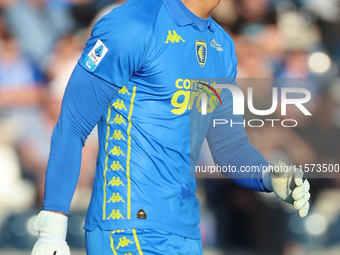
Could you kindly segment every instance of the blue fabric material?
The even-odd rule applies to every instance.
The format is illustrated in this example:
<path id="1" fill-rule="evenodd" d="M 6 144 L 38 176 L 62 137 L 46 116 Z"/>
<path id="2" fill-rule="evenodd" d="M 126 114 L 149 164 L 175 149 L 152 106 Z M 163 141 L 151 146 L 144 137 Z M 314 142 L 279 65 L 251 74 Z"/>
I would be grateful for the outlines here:
<path id="1" fill-rule="evenodd" d="M 69 208 L 74 191 L 78 181 L 81 161 L 81 153 L 87 137 L 99 120 L 108 103 L 117 92 L 119 88 L 104 81 L 92 75 L 86 71 L 78 64 L 74 70 L 67 86 L 63 100 L 61 113 L 57 124 L 54 129 L 51 142 L 51 150 L 46 173 L 45 194 L 43 205 L 43 210 L 54 210 L 63 212 L 69 214 Z"/>
<path id="2" fill-rule="evenodd" d="M 203 31 L 207 26 L 213 33 L 214 29 L 212 25 L 211 27 L 212 20 L 211 16 L 207 19 L 203 19 L 199 17 L 194 14 L 185 6 L 181 0 L 163 0 L 163 1 L 174 21 L 178 26 L 194 25 L 194 27 L 196 27 L 201 31 Z"/>
<path id="3" fill-rule="evenodd" d="M 208 114 L 204 116 L 200 114 L 202 90 L 198 86 L 201 79 L 218 77 L 235 78 L 237 61 L 233 42 L 229 35 L 214 21 L 210 18 L 210 29 L 199 30 L 195 23 L 176 1 L 168 0 L 128 0 L 125 4 L 117 8 L 97 22 L 87 43 L 76 69 L 66 90 L 61 115 L 52 137 L 51 152 L 47 173 L 44 209 L 68 212 L 71 199 L 79 174 L 81 150 L 87 136 L 95 125 L 98 124 L 99 149 L 94 187 L 84 229 L 92 231 L 98 227 L 103 230 L 132 229 L 140 228 L 159 229 L 190 238 L 200 239 L 199 220 L 199 203 L 196 195 L 196 180 L 190 176 L 190 169 L 198 163 L 198 156 L 205 136 L 219 137 L 219 130 L 212 131 L 211 127 L 212 119 L 232 107 L 227 93 L 222 91 L 223 107 L 214 105 L 215 95 L 208 96 Z M 217 160 L 224 157 L 228 158 L 234 148 L 240 143 L 242 148 L 246 145 L 244 129 L 238 127 L 222 131 L 221 142 L 210 139 L 210 143 L 215 145 L 214 156 Z M 247 183 L 240 184 L 262 191 L 260 175 L 248 176 Z M 242 157 L 246 160 L 253 158 L 249 164 L 262 162 L 251 149 L 242 149 Z M 138 217 L 138 213 L 142 208 L 148 217 L 144 218 Z M 222 139 L 226 135 L 229 139 Z"/>
<path id="4" fill-rule="evenodd" d="M 183 9 L 186 15 L 186 16 L 190 17 L 193 21 L 198 27 L 200 31 L 203 31 L 205 27 L 209 24 L 210 24 L 210 18 L 206 19 L 201 18 L 197 16 L 193 13 L 185 6 L 181 0 L 175 0 L 179 6 Z"/>
<path id="5" fill-rule="evenodd" d="M 156 229 L 133 229 L 113 231 L 104 231 L 97 227 L 94 231 L 86 231 L 85 235 L 86 249 L 87 255 L 110 254 L 124 255 L 135 254 L 174 255 L 185 255 L 189 254 L 196 255 L 203 255 L 202 246 L 202 239 L 193 239 L 180 236 L 164 231 Z"/>
<path id="6" fill-rule="evenodd" d="M 239 185 L 246 188 L 255 190 L 268 192 L 263 183 L 262 172 L 263 167 L 267 167 L 269 164 L 261 154 L 250 143 L 246 134 L 243 123 L 243 116 L 239 115 L 233 115 L 233 100 L 231 92 L 229 90 L 223 89 L 223 91 L 221 99 L 223 104 L 218 107 L 213 113 L 214 115 L 214 119 L 220 119 L 227 120 L 229 124 L 221 125 L 216 125 L 214 128 L 212 123 L 207 133 L 207 140 L 215 163 L 221 166 L 232 166 L 236 167 L 237 172 L 223 172 L 224 176 L 232 180 Z M 244 168 L 248 166 L 257 167 L 258 171 L 246 172 Z M 235 69 L 232 78 L 236 78 L 236 71 Z M 231 121 L 238 124 L 230 125 Z"/>

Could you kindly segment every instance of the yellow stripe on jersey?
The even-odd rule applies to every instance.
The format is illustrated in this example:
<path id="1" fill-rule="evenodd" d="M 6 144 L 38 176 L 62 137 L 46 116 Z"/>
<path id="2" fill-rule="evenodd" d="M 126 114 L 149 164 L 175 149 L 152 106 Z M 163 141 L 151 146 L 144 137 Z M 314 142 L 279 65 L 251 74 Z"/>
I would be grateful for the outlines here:
<path id="1" fill-rule="evenodd" d="M 127 133 L 128 137 L 127 146 L 127 159 L 126 166 L 127 186 L 127 219 L 130 219 L 131 217 L 131 186 L 130 171 L 130 167 L 131 147 L 131 128 L 132 124 L 131 122 L 131 118 L 133 111 L 134 101 L 136 93 L 136 86 L 133 87 L 133 92 L 130 103 L 130 106 L 128 118 L 128 126 Z"/>
<path id="2" fill-rule="evenodd" d="M 109 143 L 110 126 L 109 122 L 111 115 L 111 108 L 109 104 L 108 106 L 108 116 L 106 121 L 107 127 L 106 141 L 105 148 L 105 152 L 106 156 L 105 161 L 105 168 L 103 174 L 104 179 L 103 192 L 103 220 L 107 219 L 106 218 L 106 188 L 107 184 L 106 173 L 108 169 L 108 164 L 107 164 L 109 156 L 107 150 Z"/>
<path id="3" fill-rule="evenodd" d="M 139 255 L 143 255 L 143 253 L 140 246 L 136 231 L 137 230 L 133 229 L 132 230 L 133 233 L 136 246 L 139 253 Z"/>
<path id="4" fill-rule="evenodd" d="M 114 240 L 112 236 L 112 233 L 110 233 L 110 242 L 111 248 L 113 252 L 114 255 L 117 255 L 117 253 L 114 247 Z"/>

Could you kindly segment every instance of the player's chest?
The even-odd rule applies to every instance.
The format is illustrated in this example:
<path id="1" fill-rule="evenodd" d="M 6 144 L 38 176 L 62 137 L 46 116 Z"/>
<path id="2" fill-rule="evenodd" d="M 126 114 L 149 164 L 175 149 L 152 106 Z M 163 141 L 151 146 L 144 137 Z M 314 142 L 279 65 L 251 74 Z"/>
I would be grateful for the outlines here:
<path id="1" fill-rule="evenodd" d="M 224 48 L 222 40 L 215 37 L 215 33 L 208 30 L 201 32 L 196 30 L 176 26 L 171 28 L 171 27 L 158 28 L 157 37 L 151 43 L 147 61 L 141 70 L 138 76 L 150 83 L 149 85 L 165 92 L 165 90 L 175 90 L 183 86 L 188 88 L 188 80 L 204 78 L 221 78 L 225 77 L 228 69 L 229 57 L 226 53 L 231 51 Z M 180 85 L 183 79 L 184 84 Z"/>
<path id="2" fill-rule="evenodd" d="M 225 68 L 226 58 L 221 46 L 219 51 L 214 47 L 216 40 L 213 33 L 209 32 L 187 31 L 184 29 L 163 29 L 166 31 L 157 40 L 158 48 L 156 46 L 154 62 L 150 64 L 161 73 L 167 75 L 167 77 L 190 76 L 192 78 L 201 76 L 204 77 L 216 77 L 225 75 Z"/>
<path id="3" fill-rule="evenodd" d="M 152 50 L 145 65 L 135 77 L 134 83 L 143 85 L 138 88 L 139 94 L 136 98 L 142 100 L 144 105 L 148 103 L 148 108 L 153 109 L 156 107 L 159 110 L 163 108 L 165 112 L 177 115 L 181 115 L 194 108 L 200 108 L 201 97 L 208 90 L 200 83 L 210 77 L 208 86 L 214 86 L 213 78 L 221 78 L 226 77 L 228 58 L 222 45 L 219 40 L 215 38 L 214 33 L 208 31 L 204 33 L 177 28 L 178 29 L 166 28 L 150 46 Z M 212 111 L 214 107 L 215 95 L 209 92 L 207 96 L 208 110 Z"/>

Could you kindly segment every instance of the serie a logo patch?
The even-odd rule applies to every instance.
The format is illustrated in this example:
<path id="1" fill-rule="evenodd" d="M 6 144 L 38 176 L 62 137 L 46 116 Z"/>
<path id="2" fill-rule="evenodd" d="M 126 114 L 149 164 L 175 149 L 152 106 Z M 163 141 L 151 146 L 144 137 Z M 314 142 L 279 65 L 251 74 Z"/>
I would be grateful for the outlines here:
<path id="1" fill-rule="evenodd" d="M 91 72 L 93 72 L 108 52 L 108 49 L 100 39 L 98 39 L 95 45 L 84 60 L 85 63 Z"/>

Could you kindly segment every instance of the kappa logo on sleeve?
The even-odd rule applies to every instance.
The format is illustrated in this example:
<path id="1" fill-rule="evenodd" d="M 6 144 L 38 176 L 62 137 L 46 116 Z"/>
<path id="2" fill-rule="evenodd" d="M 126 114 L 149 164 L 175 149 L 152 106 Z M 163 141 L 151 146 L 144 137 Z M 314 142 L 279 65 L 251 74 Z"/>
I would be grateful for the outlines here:
<path id="1" fill-rule="evenodd" d="M 87 56 L 84 60 L 85 63 L 91 72 L 93 72 L 108 52 L 108 49 L 101 40 L 98 39 L 95 45 Z"/>

